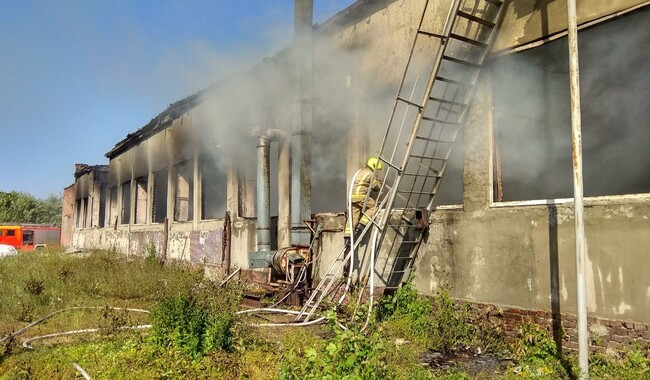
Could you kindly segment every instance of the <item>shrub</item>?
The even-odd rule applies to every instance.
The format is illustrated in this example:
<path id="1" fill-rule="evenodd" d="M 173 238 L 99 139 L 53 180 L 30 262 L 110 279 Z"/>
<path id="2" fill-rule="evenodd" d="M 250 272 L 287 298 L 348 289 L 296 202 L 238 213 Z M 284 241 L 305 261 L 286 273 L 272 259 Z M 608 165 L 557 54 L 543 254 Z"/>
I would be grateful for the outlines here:
<path id="1" fill-rule="evenodd" d="M 195 357 L 211 351 L 222 350 L 231 350 L 233 346 L 234 333 L 233 329 L 236 321 L 236 308 L 239 298 L 235 291 L 218 289 L 210 284 L 203 284 L 197 288 L 166 297 L 156 304 L 151 312 L 152 329 L 150 337 L 155 344 L 165 347 L 173 347 Z"/>
<path id="2" fill-rule="evenodd" d="M 436 295 L 430 299 L 417 293 L 416 289 L 408 282 L 398 289 L 394 296 L 385 298 L 381 301 L 377 311 L 377 319 L 381 321 L 387 321 L 402 334 L 407 333 L 407 338 L 426 339 L 430 348 L 442 352 L 448 352 L 461 346 L 467 346 L 472 343 L 474 328 L 469 322 L 469 312 L 467 304 L 457 308 L 454 302 L 443 289 Z"/>
<path id="3" fill-rule="evenodd" d="M 372 333 L 368 337 L 357 331 L 335 328 L 335 335 L 320 348 L 308 347 L 301 351 L 291 350 L 283 356 L 280 379 L 285 380 L 322 379 L 366 379 L 370 380 L 392 378 L 388 372 L 388 367 L 382 356 L 385 350 L 385 346 L 378 333 Z"/>

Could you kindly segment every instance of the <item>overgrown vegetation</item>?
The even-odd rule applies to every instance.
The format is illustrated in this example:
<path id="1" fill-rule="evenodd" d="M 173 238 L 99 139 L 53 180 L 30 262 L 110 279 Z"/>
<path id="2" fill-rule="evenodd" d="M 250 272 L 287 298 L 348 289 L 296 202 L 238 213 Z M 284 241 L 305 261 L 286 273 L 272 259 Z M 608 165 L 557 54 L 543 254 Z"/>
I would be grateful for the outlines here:
<path id="1" fill-rule="evenodd" d="M 10 192 L 0 192 L 0 223 L 34 223 L 51 224 L 61 227 L 62 197 L 57 195 L 51 195 L 45 199 L 39 199 L 27 193 L 14 191 Z"/>
<path id="2" fill-rule="evenodd" d="M 479 312 L 454 301 L 443 291 L 430 298 L 419 295 L 411 284 L 405 284 L 395 295 L 379 300 L 367 329 L 362 332 L 367 304 L 346 306 L 343 313 L 328 312 L 328 325 L 305 328 L 274 328 L 254 327 L 236 315 L 242 290 L 237 287 L 224 289 L 204 279 L 200 273 L 180 265 L 161 265 L 151 258 L 129 259 L 106 252 L 94 252 L 81 258 L 53 252 L 41 255 L 26 253 L 0 261 L 0 337 L 24 325 L 29 321 L 58 309 L 73 306 L 128 306 L 152 310 L 150 315 L 139 315 L 106 307 L 90 310 L 81 310 L 58 316 L 13 341 L 0 344 L 0 379 L 73 378 L 77 376 L 72 363 L 77 362 L 96 379 L 130 378 L 136 379 L 448 379 L 499 378 L 570 379 L 575 373 L 575 358 L 560 352 L 545 327 L 524 323 L 517 337 L 506 343 L 499 324 L 490 316 L 499 314 L 498 310 Z M 630 351 L 617 353 L 618 357 L 596 354 L 591 356 L 591 377 L 598 379 L 644 379 L 650 377 L 649 347 L 639 347 Z M 24 350 L 18 343 L 25 337 L 88 327 L 100 327 L 100 334 L 82 335 L 38 342 L 34 351 Z M 475 359 L 479 352 L 504 361 L 506 365 L 497 372 L 489 370 L 470 371 L 454 362 L 455 358 Z M 449 365 L 423 366 L 420 361 L 431 363 L 427 357 L 449 360 Z M 152 330 L 126 330 L 122 327 L 151 322 Z"/>
<path id="3" fill-rule="evenodd" d="M 209 283 L 201 283 L 200 285 L 187 291 L 165 297 L 156 304 L 151 312 L 152 329 L 150 337 L 152 342 L 163 347 L 173 347 L 195 357 L 210 352 L 221 350 L 229 351 L 233 348 L 234 328 L 236 320 L 236 312 L 240 299 L 240 294 L 233 289 L 220 289 Z"/>

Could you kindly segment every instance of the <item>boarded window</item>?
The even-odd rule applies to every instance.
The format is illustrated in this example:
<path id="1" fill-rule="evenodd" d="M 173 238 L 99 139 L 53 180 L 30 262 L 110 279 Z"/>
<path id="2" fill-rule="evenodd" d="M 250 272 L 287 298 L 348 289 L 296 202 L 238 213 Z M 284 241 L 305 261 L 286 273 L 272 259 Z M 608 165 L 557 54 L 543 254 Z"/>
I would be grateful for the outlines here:
<path id="1" fill-rule="evenodd" d="M 135 209 L 134 207 L 135 215 L 135 224 L 145 224 L 146 222 L 147 210 L 148 186 L 148 182 L 147 177 L 140 177 L 135 180 Z"/>
<path id="2" fill-rule="evenodd" d="M 107 222 L 109 226 L 114 226 L 117 222 L 118 213 L 117 194 L 117 186 L 109 187 L 108 194 L 107 215 Z"/>
<path id="3" fill-rule="evenodd" d="M 176 188 L 175 211 L 174 220 L 179 221 L 188 221 L 193 219 L 193 168 L 192 161 L 185 161 L 185 162 L 176 166 Z"/>

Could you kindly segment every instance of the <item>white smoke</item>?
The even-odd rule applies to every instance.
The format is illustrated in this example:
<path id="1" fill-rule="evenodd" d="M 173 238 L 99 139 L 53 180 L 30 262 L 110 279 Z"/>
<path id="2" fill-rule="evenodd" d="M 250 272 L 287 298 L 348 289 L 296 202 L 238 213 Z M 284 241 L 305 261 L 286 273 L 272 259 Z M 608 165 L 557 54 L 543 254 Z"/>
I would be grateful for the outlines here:
<path id="1" fill-rule="evenodd" d="M 650 15 L 650 10 L 647 8 L 580 32 L 579 39 L 583 148 L 584 191 L 586 196 L 626 194 L 650 191 L 650 181 L 646 175 L 650 160 L 647 149 L 650 138 L 650 110 L 647 106 L 647 99 L 650 94 L 650 52 L 639 47 L 650 45 L 650 29 L 643 27 Z M 507 56 L 493 61 L 493 75 L 496 129 L 502 150 L 503 174 L 505 200 L 516 200 L 572 197 L 571 128 L 568 71 L 568 52 L 566 37 L 528 51 Z"/>

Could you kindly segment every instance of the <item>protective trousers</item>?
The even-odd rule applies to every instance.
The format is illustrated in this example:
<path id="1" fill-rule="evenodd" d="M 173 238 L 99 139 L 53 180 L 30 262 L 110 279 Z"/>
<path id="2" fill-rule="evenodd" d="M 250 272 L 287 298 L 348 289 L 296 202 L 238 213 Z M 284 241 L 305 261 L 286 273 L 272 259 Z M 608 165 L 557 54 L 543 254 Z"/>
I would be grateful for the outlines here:
<path id="1" fill-rule="evenodd" d="M 366 202 L 366 209 L 362 217 L 362 213 L 363 201 L 351 203 L 352 209 L 352 225 L 353 229 L 362 228 L 368 224 L 370 220 L 374 215 L 376 211 L 376 203 L 374 199 L 368 198 Z M 346 222 L 344 237 L 349 238 L 351 234 L 350 226 L 348 220 Z"/>

